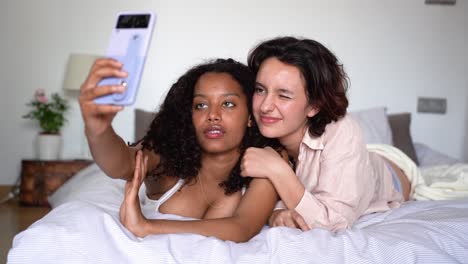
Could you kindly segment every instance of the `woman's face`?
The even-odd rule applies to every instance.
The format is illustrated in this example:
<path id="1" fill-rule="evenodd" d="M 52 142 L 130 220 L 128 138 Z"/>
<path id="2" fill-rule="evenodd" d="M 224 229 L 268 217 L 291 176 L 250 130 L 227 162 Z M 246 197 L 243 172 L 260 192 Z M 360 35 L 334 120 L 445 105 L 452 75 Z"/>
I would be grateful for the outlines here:
<path id="1" fill-rule="evenodd" d="M 278 138 L 283 145 L 296 144 L 301 141 L 307 125 L 307 121 L 308 117 L 312 117 L 318 112 L 308 102 L 305 90 L 305 81 L 299 69 L 293 66 L 284 63 L 273 57 L 266 60 L 262 63 L 257 74 L 255 92 L 253 98 L 253 112 L 261 133 L 265 136 L 271 138 Z"/>
<path id="2" fill-rule="evenodd" d="M 205 73 L 199 79 L 195 86 L 192 105 L 192 121 L 195 128 L 197 139 L 203 151 L 210 153 L 220 153 L 238 150 L 243 138 L 248 122 L 248 118 L 247 99 L 239 83 L 226 73 Z"/>

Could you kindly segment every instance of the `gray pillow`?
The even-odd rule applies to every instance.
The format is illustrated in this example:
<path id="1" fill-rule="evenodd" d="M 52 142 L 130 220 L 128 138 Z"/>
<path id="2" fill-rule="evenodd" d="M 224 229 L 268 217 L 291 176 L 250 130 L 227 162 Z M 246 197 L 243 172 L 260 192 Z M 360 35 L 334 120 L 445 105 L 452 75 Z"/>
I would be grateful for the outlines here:
<path id="1" fill-rule="evenodd" d="M 411 117 L 411 113 L 399 113 L 397 114 L 388 114 L 388 119 L 392 133 L 392 137 L 393 145 L 399 149 L 403 152 L 409 157 L 419 166 L 419 162 L 416 155 L 415 149 L 411 135 L 410 130 Z"/>
<path id="2" fill-rule="evenodd" d="M 140 109 L 135 109 L 135 142 L 143 138 L 145 135 L 154 117 L 155 112 L 151 112 Z"/>

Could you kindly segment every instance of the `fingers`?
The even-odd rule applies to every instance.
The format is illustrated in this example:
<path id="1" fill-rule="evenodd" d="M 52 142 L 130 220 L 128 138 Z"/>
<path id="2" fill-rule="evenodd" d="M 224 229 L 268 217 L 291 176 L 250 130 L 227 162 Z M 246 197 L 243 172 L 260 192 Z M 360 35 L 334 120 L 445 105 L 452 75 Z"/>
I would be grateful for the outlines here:
<path id="1" fill-rule="evenodd" d="M 87 115 L 95 116 L 96 115 L 110 115 L 117 114 L 120 110 L 121 112 L 124 108 L 123 106 L 115 105 L 105 105 L 95 104 L 94 101 L 91 101 L 87 102 L 81 103 L 82 112 L 86 120 Z"/>
<path id="2" fill-rule="evenodd" d="M 145 155 L 144 156 L 142 151 L 140 151 L 142 154 L 142 167 L 139 180 L 139 187 L 142 184 L 147 173 L 148 161 L 148 156 Z"/>
<path id="3" fill-rule="evenodd" d="M 114 59 L 107 58 L 105 59 L 100 59 L 96 60 L 91 69 L 87 78 L 80 88 L 80 92 L 79 101 L 81 110 L 86 123 L 92 122 L 103 121 L 110 122 L 115 114 L 123 109 L 123 106 L 111 105 L 101 105 L 94 102 L 95 99 L 102 96 L 115 93 L 125 93 L 126 87 L 119 85 L 105 85 L 97 86 L 98 82 L 107 77 L 126 77 L 127 73 L 122 70 L 122 64 Z M 109 117 L 106 119 L 98 119 L 103 117 Z"/>
<path id="4" fill-rule="evenodd" d="M 289 227 L 292 228 L 298 228 L 295 223 L 293 218 L 291 217 L 285 217 L 283 220 L 283 226 Z"/>
<path id="5" fill-rule="evenodd" d="M 292 212 L 292 217 L 294 221 L 295 222 L 297 227 L 304 231 L 306 231 L 310 230 L 310 228 L 301 215 L 295 211 Z"/>
<path id="6" fill-rule="evenodd" d="M 268 220 L 268 225 L 273 226 L 271 227 L 275 226 L 275 221 L 277 216 L 280 211 L 283 211 L 283 209 L 279 210 L 274 210 L 271 215 L 269 219 Z"/>
<path id="7" fill-rule="evenodd" d="M 288 209 L 279 209 L 281 210 L 277 210 L 273 211 L 273 212 L 269 219 L 269 225 L 275 227 L 280 226 L 284 226 L 284 221 L 283 219 L 285 214 L 287 214 Z"/>
<path id="8" fill-rule="evenodd" d="M 266 147 L 263 148 L 263 149 L 271 153 L 275 154 L 279 153 L 272 148 L 273 147 L 268 146 Z"/>
<path id="9" fill-rule="evenodd" d="M 141 172 L 142 162 L 141 164 L 142 156 L 142 152 L 139 150 L 138 149 L 136 156 L 135 166 L 134 173 L 132 181 L 133 185 L 138 184 Z"/>
<path id="10" fill-rule="evenodd" d="M 279 213 L 277 218 L 276 219 L 273 224 L 274 227 L 283 226 L 293 228 L 297 228 L 295 223 L 288 209 L 283 212 Z"/>
<path id="11" fill-rule="evenodd" d="M 125 195 L 124 199 L 126 199 L 130 192 L 132 188 L 132 183 L 131 181 L 127 181 L 125 185 L 125 190 L 124 195 Z"/>
<path id="12" fill-rule="evenodd" d="M 142 163 L 143 157 L 141 156 L 143 156 L 142 152 L 139 150 L 136 155 L 136 159 L 134 173 L 131 183 L 129 194 L 129 196 L 133 197 L 137 197 L 138 196 L 138 192 L 141 185 L 142 179 L 141 181 L 142 177 L 141 175 L 143 170 L 145 170 L 144 165 L 143 161 Z"/>
<path id="13" fill-rule="evenodd" d="M 89 101 L 93 100 L 98 97 L 109 94 L 116 93 L 121 93 L 125 92 L 126 87 L 122 85 L 105 85 L 101 86 L 93 86 L 94 88 L 93 89 L 89 89 L 81 90 L 80 95 L 80 100 L 83 101 Z"/>
<path id="14" fill-rule="evenodd" d="M 269 220 L 269 225 L 275 227 L 284 226 L 292 228 L 299 228 L 304 231 L 307 231 L 311 229 L 309 227 L 302 216 L 294 210 L 281 209 L 283 210 L 278 210 L 273 212 L 272 215 Z"/>
<path id="15" fill-rule="evenodd" d="M 107 77 L 112 77 L 123 78 L 127 76 L 126 72 L 122 70 L 123 64 L 114 59 L 108 58 L 101 59 L 97 59 L 91 68 L 87 78 L 81 87 L 80 91 L 90 90 L 97 86 L 98 82 Z"/>
<path id="16" fill-rule="evenodd" d="M 241 170 L 240 175 L 243 177 L 252 177 L 252 171 L 250 168 L 255 165 L 256 161 L 256 153 L 258 148 L 250 147 L 244 152 L 244 154 L 241 160 L 240 168 Z"/>
<path id="17" fill-rule="evenodd" d="M 135 166 L 134 175 L 132 180 L 133 188 L 137 190 L 138 190 L 143 182 L 147 172 L 148 157 L 143 155 L 143 151 L 139 150 L 137 152 Z"/>
<path id="18" fill-rule="evenodd" d="M 241 176 L 245 177 L 247 176 L 259 178 L 269 178 L 273 177 L 279 172 L 276 168 L 280 168 L 280 171 L 284 169 L 284 164 L 286 164 L 279 154 L 273 149 L 271 147 L 261 148 L 249 147 L 244 153 L 241 160 Z M 272 166 L 275 166 L 275 169 L 272 169 Z M 267 164 L 270 166 L 263 166 Z"/>
<path id="19" fill-rule="evenodd" d="M 126 87 L 119 85 L 104 85 L 98 86 L 99 80 L 100 82 L 103 78 L 112 77 L 121 78 L 125 78 L 128 74 L 122 70 L 122 64 L 114 59 L 106 58 L 108 59 L 100 59 L 96 60 L 91 69 L 87 78 L 84 82 L 80 88 L 80 96 L 79 100 L 81 105 L 85 105 L 89 102 L 91 102 L 96 98 L 101 96 L 110 94 L 115 93 L 121 93 L 125 92 Z"/>

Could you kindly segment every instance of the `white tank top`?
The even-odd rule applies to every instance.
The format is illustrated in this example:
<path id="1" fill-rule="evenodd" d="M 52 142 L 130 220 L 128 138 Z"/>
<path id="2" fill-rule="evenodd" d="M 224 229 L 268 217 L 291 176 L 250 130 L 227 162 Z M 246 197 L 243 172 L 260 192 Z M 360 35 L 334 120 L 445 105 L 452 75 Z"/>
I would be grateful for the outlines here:
<path id="1" fill-rule="evenodd" d="M 185 180 L 181 179 L 179 179 L 174 186 L 165 193 L 158 199 L 157 200 L 151 199 L 147 196 L 146 191 L 146 186 L 147 185 L 143 184 L 139 191 L 139 193 L 140 203 L 143 211 L 148 211 L 148 210 L 153 212 L 155 211 L 159 213 L 159 209 L 162 204 L 172 197 L 175 193 L 181 189 L 185 182 Z M 241 188 L 241 192 L 242 196 L 245 194 L 246 190 L 245 186 Z"/>
<path id="2" fill-rule="evenodd" d="M 174 186 L 161 196 L 159 199 L 155 200 L 149 198 L 146 193 L 146 186 L 143 184 L 139 191 L 140 202 L 141 206 L 147 209 L 154 210 L 158 212 L 161 205 L 174 195 L 177 191 L 179 191 L 185 182 L 183 179 L 179 179 Z"/>

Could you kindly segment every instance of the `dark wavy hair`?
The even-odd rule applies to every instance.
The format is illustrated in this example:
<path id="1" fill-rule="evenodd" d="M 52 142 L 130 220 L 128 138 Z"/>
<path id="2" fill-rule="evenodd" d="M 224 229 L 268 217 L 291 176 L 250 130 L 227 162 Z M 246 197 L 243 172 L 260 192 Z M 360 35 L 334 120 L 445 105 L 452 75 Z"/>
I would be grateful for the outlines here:
<path id="1" fill-rule="evenodd" d="M 313 117 L 308 119 L 309 133 L 313 136 L 321 136 L 325 130 L 326 125 L 341 118 L 347 113 L 348 101 L 346 94 L 348 87 L 348 78 L 343 68 L 334 54 L 320 43 L 310 39 L 301 39 L 293 37 L 280 37 L 262 42 L 249 53 L 248 60 L 248 65 L 256 75 L 262 63 L 267 59 L 273 57 L 286 64 L 297 67 L 300 71 L 305 81 L 306 89 L 306 94 L 309 103 L 320 111 Z"/>
<path id="2" fill-rule="evenodd" d="M 231 59 L 217 59 L 191 68 L 173 84 L 155 116 L 146 134 L 141 141 L 144 149 L 150 150 L 160 155 L 160 163 L 154 170 L 149 173 L 149 177 L 158 178 L 164 175 L 178 177 L 189 182 L 196 177 L 201 167 L 201 160 L 202 150 L 197 139 L 192 121 L 192 106 L 194 87 L 201 76 L 206 73 L 226 73 L 232 76 L 240 85 L 247 98 L 248 113 L 252 114 L 252 99 L 255 77 L 251 70 L 245 65 Z M 246 148 L 253 146 L 260 147 L 270 146 L 276 149 L 280 148 L 279 143 L 275 140 L 265 138 L 261 135 L 255 122 L 252 119 L 252 127 L 247 127 L 240 148 L 240 153 L 243 154 Z M 240 176 L 240 158 L 227 179 L 219 185 L 224 188 L 225 194 L 231 194 L 248 185 L 251 179 Z"/>

